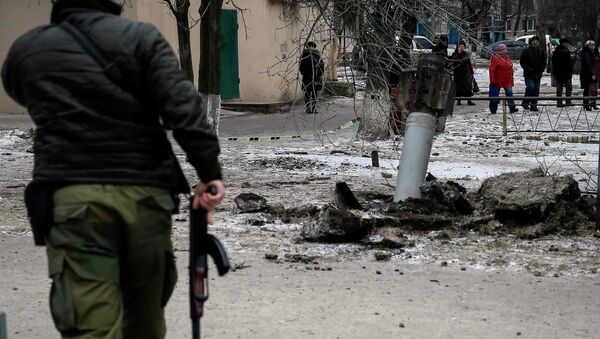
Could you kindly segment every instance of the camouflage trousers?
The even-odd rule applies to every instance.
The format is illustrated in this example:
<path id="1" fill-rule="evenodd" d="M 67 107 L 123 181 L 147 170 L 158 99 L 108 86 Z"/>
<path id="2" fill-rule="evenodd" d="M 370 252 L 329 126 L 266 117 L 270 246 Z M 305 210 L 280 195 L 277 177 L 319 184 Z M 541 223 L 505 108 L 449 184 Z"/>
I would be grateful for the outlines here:
<path id="1" fill-rule="evenodd" d="M 64 338 L 164 338 L 166 330 L 163 310 L 174 288 L 177 277 L 171 240 L 171 212 L 174 206 L 172 198 L 167 190 L 154 187 L 118 185 L 95 185 L 70 185 L 57 190 L 54 195 L 54 224 L 46 238 L 49 275 L 52 280 L 50 303 L 51 312 L 56 327 Z"/>

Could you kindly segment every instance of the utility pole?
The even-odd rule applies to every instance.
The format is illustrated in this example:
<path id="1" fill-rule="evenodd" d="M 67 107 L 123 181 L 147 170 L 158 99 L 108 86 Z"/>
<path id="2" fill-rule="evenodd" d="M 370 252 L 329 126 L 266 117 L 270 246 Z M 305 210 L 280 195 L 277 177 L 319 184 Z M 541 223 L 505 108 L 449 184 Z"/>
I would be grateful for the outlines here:
<path id="1" fill-rule="evenodd" d="M 201 21 L 200 26 L 200 57 L 198 86 L 200 94 L 204 96 L 205 102 L 204 109 L 207 115 L 208 121 L 212 128 L 214 133 L 218 134 L 221 101 L 220 90 L 220 57 L 221 43 L 220 20 L 222 4 L 223 0 L 202 0 L 199 12 Z"/>

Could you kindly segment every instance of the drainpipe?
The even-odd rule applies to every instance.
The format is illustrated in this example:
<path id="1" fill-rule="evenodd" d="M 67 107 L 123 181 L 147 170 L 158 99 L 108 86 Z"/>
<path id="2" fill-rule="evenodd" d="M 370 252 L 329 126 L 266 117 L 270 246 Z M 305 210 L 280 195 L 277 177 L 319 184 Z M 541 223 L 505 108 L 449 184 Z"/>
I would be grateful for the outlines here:
<path id="1" fill-rule="evenodd" d="M 412 108 L 407 118 L 405 133 L 394 199 L 394 203 L 409 198 L 421 198 L 420 186 L 424 181 L 426 175 L 436 127 L 437 117 L 445 116 L 452 113 L 456 88 L 449 73 L 445 70 L 446 62 L 444 58 L 437 54 L 428 53 L 419 56 L 415 87 L 409 93 L 410 98 L 413 102 L 408 105 Z M 396 100 L 406 100 L 406 92 L 401 90 Z"/>

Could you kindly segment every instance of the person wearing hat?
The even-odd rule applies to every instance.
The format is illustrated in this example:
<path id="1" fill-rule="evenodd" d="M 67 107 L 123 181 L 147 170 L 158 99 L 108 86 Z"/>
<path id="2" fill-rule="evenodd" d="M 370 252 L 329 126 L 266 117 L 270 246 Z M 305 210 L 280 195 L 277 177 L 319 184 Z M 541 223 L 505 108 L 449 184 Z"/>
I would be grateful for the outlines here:
<path id="1" fill-rule="evenodd" d="M 173 152 L 166 130 L 171 130 L 174 138 L 184 151 L 201 181 L 195 187 L 193 207 L 207 209 L 209 222 L 224 193 L 218 156 L 220 152 L 218 138 L 212 132 L 203 109 L 204 102 L 192 83 L 181 70 L 176 54 L 155 26 L 120 17 L 123 1 L 97 0 L 55 0 L 52 8 L 51 23 L 35 28 L 18 38 L 11 46 L 2 69 L 2 80 L 7 94 L 27 109 L 37 127 L 34 143 L 33 183 L 51 194 L 35 194 L 38 199 L 49 196 L 44 207 L 50 210 L 51 226 L 43 233 L 51 280 L 50 309 L 55 326 L 64 338 L 164 338 L 166 332 L 164 309 L 174 289 L 177 275 L 171 238 L 172 214 L 176 207 L 177 193 L 188 193 L 190 189 Z M 114 62 L 123 74 L 126 84 L 108 75 L 88 52 L 70 35 L 66 27 L 77 29 L 95 43 L 109 61 Z M 217 189 L 216 196 L 206 192 L 209 186 Z M 39 338 L 55 337 L 49 333 L 40 334 Z"/>
<path id="2" fill-rule="evenodd" d="M 501 89 L 503 88 L 507 97 L 512 97 L 513 95 L 512 89 L 514 85 L 514 73 L 512 61 L 507 53 L 507 46 L 501 43 L 498 47 L 498 53 L 493 55 L 490 62 L 489 77 L 490 77 L 489 96 L 491 98 L 489 105 L 491 115 L 492 114 L 496 114 L 499 102 L 498 98 Z M 514 100 L 511 99 L 507 101 L 511 113 L 518 112 Z"/>
<path id="3" fill-rule="evenodd" d="M 585 97 L 590 96 L 590 92 L 591 86 L 597 85 L 597 81 L 595 73 L 594 53 L 595 43 L 593 40 L 588 40 L 584 45 L 580 54 L 581 63 L 580 80 L 581 87 L 583 90 L 583 96 Z M 588 100 L 583 100 L 584 109 L 589 111 L 593 109 L 597 109 L 596 105 Z"/>
<path id="4" fill-rule="evenodd" d="M 566 91 L 565 95 L 570 98 L 572 90 L 573 61 L 571 57 L 571 53 L 569 49 L 570 43 L 569 39 L 561 37 L 559 46 L 557 46 L 552 55 L 552 64 L 553 76 L 556 81 L 557 87 L 557 97 L 562 97 L 563 87 Z M 564 107 L 562 100 L 558 100 L 557 107 Z M 566 105 L 571 105 L 571 100 L 567 99 L 566 101 Z"/>
<path id="5" fill-rule="evenodd" d="M 450 59 L 453 71 L 453 78 L 456 85 L 456 97 L 472 97 L 475 84 L 474 73 L 469 54 L 465 51 L 466 43 L 462 39 L 458 44 L 456 49 Z M 475 105 L 475 103 L 468 99 L 467 104 L 470 105 Z M 457 100 L 457 105 L 461 105 L 461 100 Z"/>
<path id="6" fill-rule="evenodd" d="M 523 69 L 526 88 L 525 97 L 538 97 L 540 89 L 541 79 L 547 63 L 547 57 L 545 51 L 540 46 L 540 40 L 538 36 L 535 36 L 530 39 L 530 46 L 522 52 L 520 59 L 520 64 Z M 525 99 L 521 102 L 524 109 L 528 109 L 532 111 L 538 111 L 537 104 L 537 100 L 533 99 Z"/>

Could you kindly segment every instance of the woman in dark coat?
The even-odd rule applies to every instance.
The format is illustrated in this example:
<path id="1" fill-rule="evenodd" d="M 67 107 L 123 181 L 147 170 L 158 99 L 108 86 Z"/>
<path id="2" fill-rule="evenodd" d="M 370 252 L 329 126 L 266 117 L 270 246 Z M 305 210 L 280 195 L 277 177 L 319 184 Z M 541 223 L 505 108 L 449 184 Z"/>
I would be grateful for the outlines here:
<path id="1" fill-rule="evenodd" d="M 456 96 L 459 97 L 472 97 L 473 95 L 474 73 L 469 54 L 465 50 L 466 44 L 462 39 L 458 45 L 456 50 L 451 56 L 451 60 L 453 68 L 454 80 L 457 89 Z M 470 100 L 468 100 L 468 105 L 476 105 Z M 457 100 L 457 105 L 461 105 L 461 100 Z"/>
<path id="2" fill-rule="evenodd" d="M 593 50 L 595 46 L 595 42 L 592 40 L 588 40 L 585 44 L 580 54 L 581 62 L 580 80 L 581 86 L 583 90 L 583 96 L 585 97 L 590 95 L 590 85 L 598 81 L 597 80 L 595 74 L 594 54 Z M 596 109 L 595 105 L 591 106 L 589 100 L 584 100 L 583 103 L 584 109 L 589 111 L 593 108 Z"/>

